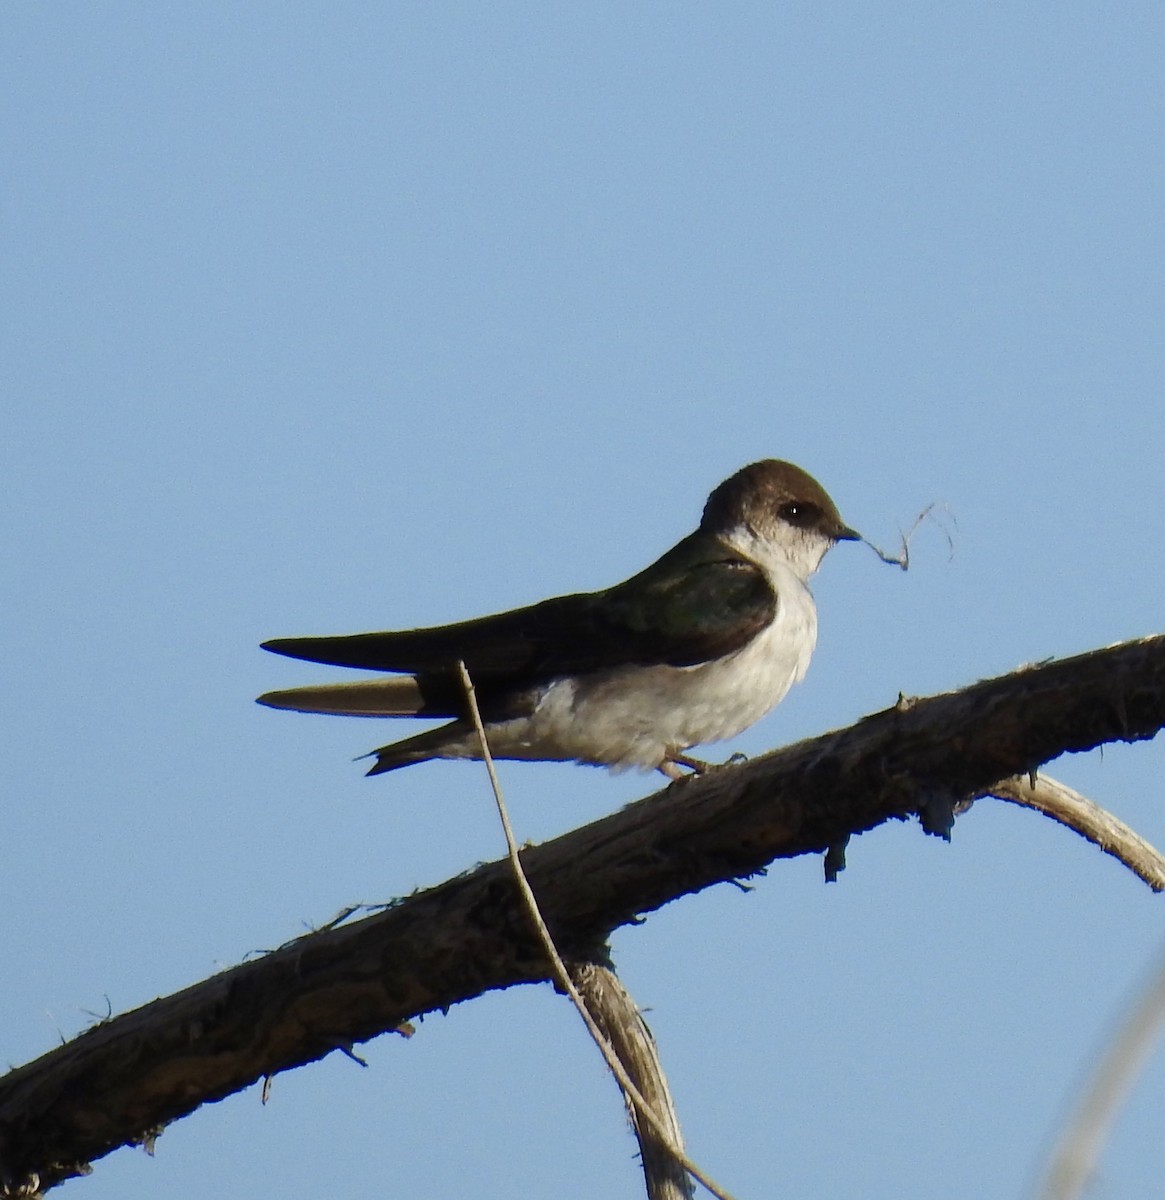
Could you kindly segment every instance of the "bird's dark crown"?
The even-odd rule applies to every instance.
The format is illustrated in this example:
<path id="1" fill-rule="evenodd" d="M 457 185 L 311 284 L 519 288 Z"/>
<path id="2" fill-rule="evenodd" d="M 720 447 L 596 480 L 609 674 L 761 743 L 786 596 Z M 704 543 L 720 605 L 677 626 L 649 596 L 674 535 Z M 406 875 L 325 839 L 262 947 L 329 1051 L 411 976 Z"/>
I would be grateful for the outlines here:
<path id="1" fill-rule="evenodd" d="M 714 489 L 705 505 L 700 528 L 710 531 L 721 531 L 738 526 L 763 527 L 778 519 L 801 528 L 812 528 L 831 538 L 852 536 L 831 497 L 813 477 L 796 465 L 786 461 L 769 459 L 750 464 L 737 472 Z"/>

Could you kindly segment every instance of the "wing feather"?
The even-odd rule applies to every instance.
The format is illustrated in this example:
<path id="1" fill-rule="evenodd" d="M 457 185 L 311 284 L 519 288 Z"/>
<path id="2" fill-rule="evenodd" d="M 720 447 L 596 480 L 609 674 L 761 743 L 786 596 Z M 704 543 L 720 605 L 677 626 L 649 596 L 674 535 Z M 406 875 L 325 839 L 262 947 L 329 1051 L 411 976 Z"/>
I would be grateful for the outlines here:
<path id="1" fill-rule="evenodd" d="M 604 592 L 569 595 L 493 616 L 433 628 L 332 637 L 277 639 L 263 643 L 263 648 L 290 657 L 339 666 L 416 674 L 428 708 L 460 711 L 454 700 L 454 668 L 461 659 L 485 697 L 500 695 L 520 683 L 527 686 L 561 676 L 620 666 L 659 662 L 689 667 L 730 653 L 746 644 L 773 620 L 778 598 L 759 567 L 730 549 L 694 533 L 633 579 Z"/>

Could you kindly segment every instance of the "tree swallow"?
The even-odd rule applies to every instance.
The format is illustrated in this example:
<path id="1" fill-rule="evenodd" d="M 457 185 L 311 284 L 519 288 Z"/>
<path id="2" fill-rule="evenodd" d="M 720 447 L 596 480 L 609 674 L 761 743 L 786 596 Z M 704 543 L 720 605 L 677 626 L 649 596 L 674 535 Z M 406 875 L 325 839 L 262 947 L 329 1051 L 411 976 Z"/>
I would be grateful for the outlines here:
<path id="1" fill-rule="evenodd" d="M 456 666 L 462 660 L 473 680 L 491 753 L 499 759 L 575 761 L 622 769 L 658 769 L 673 779 L 702 765 L 684 753 L 693 746 L 734 737 L 770 711 L 806 672 L 817 635 L 816 607 L 806 583 L 835 541 L 861 539 L 842 520 L 832 499 L 814 479 L 792 463 L 767 459 L 742 468 L 710 493 L 699 527 L 641 573 L 606 590 L 553 598 L 525 608 L 450 625 L 406 631 L 271 640 L 263 648 L 286 656 L 325 664 L 398 673 L 390 678 L 295 688 L 261 695 L 259 703 L 277 708 L 340 715 L 452 718 L 449 723 L 373 751 L 372 775 L 435 758 L 475 759 L 482 757 Z"/>

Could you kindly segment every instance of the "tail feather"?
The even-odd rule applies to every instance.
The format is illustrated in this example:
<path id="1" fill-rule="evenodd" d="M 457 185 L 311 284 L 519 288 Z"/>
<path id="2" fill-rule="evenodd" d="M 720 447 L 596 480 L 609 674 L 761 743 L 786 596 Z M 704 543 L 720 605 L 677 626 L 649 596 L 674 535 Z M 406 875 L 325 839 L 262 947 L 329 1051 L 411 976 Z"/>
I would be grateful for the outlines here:
<path id="1" fill-rule="evenodd" d="M 304 712 L 340 715 L 381 717 L 418 715 L 426 704 L 416 680 L 409 675 L 391 678 L 306 686 L 266 693 L 257 698 L 257 702 L 269 707 Z M 424 715 L 456 715 L 453 713 L 434 713 L 430 706 Z"/>
<path id="2" fill-rule="evenodd" d="M 373 777 L 407 765 L 443 757 L 477 757 L 470 741 L 474 732 L 466 721 L 456 720 L 442 726 L 376 749 L 361 758 L 376 758 L 375 762 L 366 774 Z"/>
<path id="3" fill-rule="evenodd" d="M 376 717 L 458 717 L 452 702 L 425 697 L 417 680 L 409 675 L 344 683 L 312 685 L 267 693 L 258 697 L 256 702 L 272 708 L 322 714 Z M 410 764 L 443 757 L 475 757 L 477 745 L 473 727 L 463 719 L 455 719 L 446 724 L 379 748 L 362 757 L 376 760 L 366 774 L 378 775 Z"/>

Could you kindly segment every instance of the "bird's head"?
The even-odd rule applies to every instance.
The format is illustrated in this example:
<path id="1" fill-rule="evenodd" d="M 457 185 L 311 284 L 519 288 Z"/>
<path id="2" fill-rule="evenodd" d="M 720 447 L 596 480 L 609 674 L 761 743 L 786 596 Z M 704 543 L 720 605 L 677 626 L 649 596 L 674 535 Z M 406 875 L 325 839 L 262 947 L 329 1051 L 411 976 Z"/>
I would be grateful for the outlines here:
<path id="1" fill-rule="evenodd" d="M 814 478 L 793 463 L 769 459 L 746 466 L 719 485 L 709 496 L 701 522 L 701 529 L 721 537 L 764 566 L 777 561 L 792 568 L 804 581 L 817 569 L 826 552 L 839 540 L 861 540 L 861 535 L 846 525 L 831 497 Z"/>

